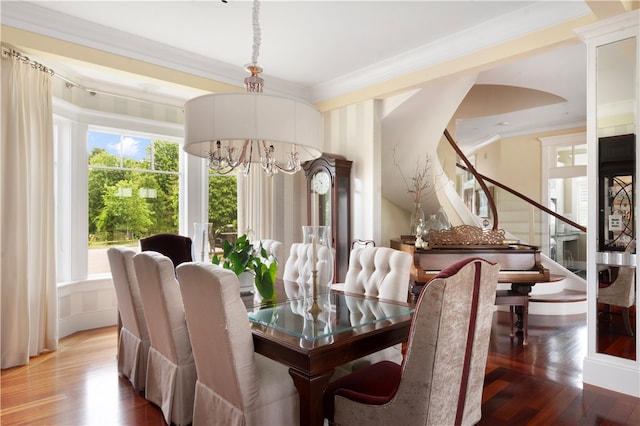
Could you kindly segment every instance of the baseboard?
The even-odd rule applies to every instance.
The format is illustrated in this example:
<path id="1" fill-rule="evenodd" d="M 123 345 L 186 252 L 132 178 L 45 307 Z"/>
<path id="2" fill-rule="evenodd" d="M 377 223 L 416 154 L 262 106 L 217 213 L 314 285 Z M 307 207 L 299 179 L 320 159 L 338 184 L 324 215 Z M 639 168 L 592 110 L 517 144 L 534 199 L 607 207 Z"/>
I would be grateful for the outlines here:
<path id="1" fill-rule="evenodd" d="M 79 313 L 60 319 L 58 325 L 59 338 L 63 338 L 76 332 L 86 330 L 98 328 L 115 325 L 117 324 L 117 309 L 108 309 L 108 310 L 88 312 Z"/>

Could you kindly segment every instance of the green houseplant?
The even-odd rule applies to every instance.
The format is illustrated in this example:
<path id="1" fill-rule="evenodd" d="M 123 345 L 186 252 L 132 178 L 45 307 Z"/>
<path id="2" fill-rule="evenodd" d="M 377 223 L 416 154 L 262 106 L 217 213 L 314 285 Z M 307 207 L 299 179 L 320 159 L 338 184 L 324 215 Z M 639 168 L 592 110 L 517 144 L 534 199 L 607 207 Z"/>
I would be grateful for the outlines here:
<path id="1" fill-rule="evenodd" d="M 276 277 L 278 265 L 278 261 L 272 253 L 269 253 L 263 248 L 262 243 L 256 248 L 249 239 L 247 235 L 245 234 L 240 236 L 233 242 L 225 241 L 221 258 L 215 252 L 212 258 L 212 262 L 234 272 L 238 276 L 245 272 L 248 272 L 254 275 L 254 284 L 265 303 L 276 303 L 276 295 L 274 285 Z"/>

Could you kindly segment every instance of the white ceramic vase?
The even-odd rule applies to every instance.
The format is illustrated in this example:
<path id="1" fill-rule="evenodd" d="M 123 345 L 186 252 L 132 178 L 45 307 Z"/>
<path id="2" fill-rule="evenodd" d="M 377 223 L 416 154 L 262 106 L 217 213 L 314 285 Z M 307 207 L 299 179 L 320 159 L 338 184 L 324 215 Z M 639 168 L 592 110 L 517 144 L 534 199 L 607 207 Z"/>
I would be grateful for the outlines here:
<path id="1" fill-rule="evenodd" d="M 255 275 L 253 271 L 246 271 L 241 273 L 238 277 L 240 284 L 240 290 L 241 294 L 247 294 L 253 292 L 254 286 Z"/>

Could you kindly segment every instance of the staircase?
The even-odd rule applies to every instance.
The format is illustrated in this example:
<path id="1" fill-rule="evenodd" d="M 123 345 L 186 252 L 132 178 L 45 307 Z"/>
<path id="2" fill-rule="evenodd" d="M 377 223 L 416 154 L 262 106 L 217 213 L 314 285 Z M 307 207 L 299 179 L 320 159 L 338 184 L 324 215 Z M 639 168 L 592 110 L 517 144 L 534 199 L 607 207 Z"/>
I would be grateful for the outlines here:
<path id="1" fill-rule="evenodd" d="M 499 182 L 478 173 L 457 146 L 446 130 L 445 135 L 456 152 L 466 165 L 457 164 L 457 167 L 471 173 L 482 187 L 486 187 L 485 180 L 500 190 L 498 194 L 500 205 L 500 210 L 498 216 L 495 201 L 490 193 L 486 194 L 493 206 L 499 219 L 499 228 L 504 229 L 507 238 L 525 242 L 526 238 L 518 238 L 513 235 L 527 235 L 531 241 L 542 241 L 542 233 L 540 227 L 541 215 L 546 214 L 560 222 L 565 223 L 581 232 L 586 232 L 586 228 L 552 211 L 526 196 Z M 532 288 L 529 301 L 529 314 L 560 315 L 581 314 L 587 312 L 587 285 L 586 280 L 547 256 L 542 254 L 542 265 L 549 270 L 550 274 L 564 276 L 564 279 L 554 282 L 537 284 Z M 456 190 L 451 191 L 451 186 L 443 185 L 444 190 L 438 191 L 438 197 L 444 197 L 448 202 L 443 203 L 458 211 L 457 216 L 463 223 L 478 226 L 481 219 L 474 215 L 467 207 Z M 511 284 L 499 284 L 499 289 L 509 289 Z M 465 210 L 464 214 L 459 214 L 461 208 Z"/>

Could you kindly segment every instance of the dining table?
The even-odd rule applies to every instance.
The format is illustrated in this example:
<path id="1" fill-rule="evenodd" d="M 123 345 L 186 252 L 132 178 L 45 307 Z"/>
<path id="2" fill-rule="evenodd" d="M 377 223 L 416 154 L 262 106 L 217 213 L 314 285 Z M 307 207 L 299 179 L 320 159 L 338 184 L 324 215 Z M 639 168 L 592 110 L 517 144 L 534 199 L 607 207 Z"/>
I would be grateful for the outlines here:
<path id="1" fill-rule="evenodd" d="M 323 425 L 322 395 L 337 367 L 388 347 L 407 341 L 414 309 L 414 304 L 381 299 L 333 290 L 327 290 L 315 296 L 291 296 L 291 291 L 279 292 L 278 301 L 269 305 L 250 300 L 245 300 L 252 333 L 255 352 L 288 366 L 290 375 L 299 393 L 300 409 L 300 425 Z"/>

